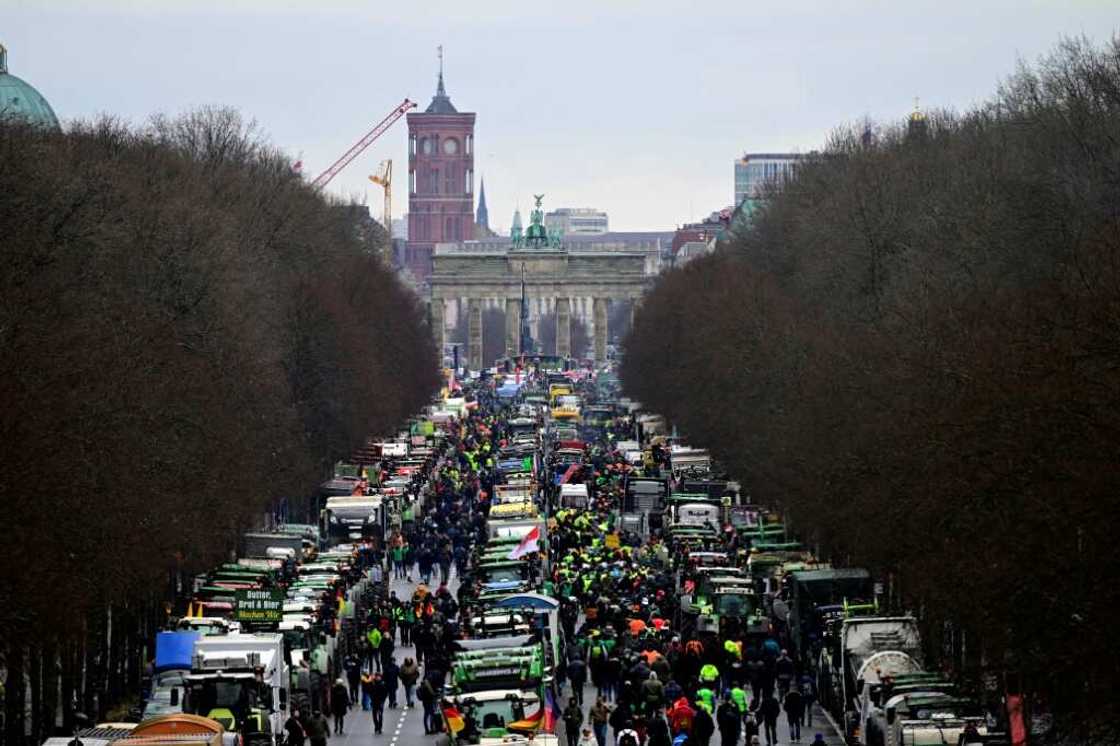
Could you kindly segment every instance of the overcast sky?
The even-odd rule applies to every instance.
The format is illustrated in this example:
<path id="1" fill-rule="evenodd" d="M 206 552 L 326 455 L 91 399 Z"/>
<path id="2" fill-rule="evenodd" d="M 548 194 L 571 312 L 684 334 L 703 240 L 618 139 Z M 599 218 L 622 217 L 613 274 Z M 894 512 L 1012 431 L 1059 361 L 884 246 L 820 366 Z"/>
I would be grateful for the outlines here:
<path id="1" fill-rule="evenodd" d="M 110 112 L 140 123 L 153 112 L 175 113 L 202 104 L 231 105 L 258 121 L 272 141 L 317 174 L 407 96 L 426 106 L 435 91 L 438 45 L 444 44 L 447 89 L 458 110 L 477 112 L 476 173 L 485 177 L 492 227 L 506 230 L 516 203 L 525 209 L 534 192 L 546 194 L 546 207 L 593 206 L 609 212 L 612 230 L 666 230 L 732 203 L 734 158 L 746 151 L 810 150 L 820 146 L 832 127 L 867 116 L 884 121 L 905 116 L 919 95 L 924 107 L 966 108 L 988 96 L 1021 58 L 1032 62 L 1065 34 L 1104 40 L 1120 26 L 1120 0 L 896 0 L 892 2 L 830 0 L 634 1 L 379 0 L 294 2 L 282 0 L 0 0 L 0 41 L 9 48 L 9 70 L 37 86 L 64 120 Z M 332 183 L 330 191 L 369 200 L 380 218 L 380 193 L 365 179 L 381 159 L 392 158 L 399 169 L 393 201 L 398 215 L 406 207 L 406 127 L 402 120 Z"/>

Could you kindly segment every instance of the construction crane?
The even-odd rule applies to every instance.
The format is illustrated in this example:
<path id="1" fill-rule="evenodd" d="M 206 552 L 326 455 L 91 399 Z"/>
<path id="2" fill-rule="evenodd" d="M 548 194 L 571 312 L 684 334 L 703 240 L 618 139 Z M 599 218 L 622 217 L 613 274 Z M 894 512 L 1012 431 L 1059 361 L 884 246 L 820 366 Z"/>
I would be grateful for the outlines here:
<path id="1" fill-rule="evenodd" d="M 384 213 L 383 218 L 385 228 L 392 237 L 392 226 L 391 222 L 392 204 L 391 196 L 392 176 L 392 160 L 388 159 L 381 162 L 376 173 L 369 176 L 370 181 L 382 187 L 384 191 Z"/>
<path id="2" fill-rule="evenodd" d="M 369 132 L 356 143 L 333 164 L 316 178 L 311 185 L 316 188 L 321 188 L 325 186 L 342 170 L 379 137 L 394 123 L 417 104 L 407 98 Z"/>

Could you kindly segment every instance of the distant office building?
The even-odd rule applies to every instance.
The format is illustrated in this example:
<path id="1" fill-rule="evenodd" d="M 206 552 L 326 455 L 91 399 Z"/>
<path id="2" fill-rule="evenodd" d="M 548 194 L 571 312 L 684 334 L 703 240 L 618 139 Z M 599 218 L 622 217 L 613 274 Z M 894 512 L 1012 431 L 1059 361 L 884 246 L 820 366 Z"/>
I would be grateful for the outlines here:
<path id="1" fill-rule="evenodd" d="M 593 208 L 561 208 L 545 214 L 545 225 L 550 235 L 560 234 L 564 236 L 581 235 L 602 235 L 609 232 L 607 213 Z"/>
<path id="2" fill-rule="evenodd" d="M 735 206 L 740 205 L 745 199 L 756 200 L 762 195 L 763 187 L 768 183 L 780 183 L 792 177 L 798 165 L 805 158 L 803 154 L 747 153 L 735 161 L 734 170 L 734 190 Z"/>

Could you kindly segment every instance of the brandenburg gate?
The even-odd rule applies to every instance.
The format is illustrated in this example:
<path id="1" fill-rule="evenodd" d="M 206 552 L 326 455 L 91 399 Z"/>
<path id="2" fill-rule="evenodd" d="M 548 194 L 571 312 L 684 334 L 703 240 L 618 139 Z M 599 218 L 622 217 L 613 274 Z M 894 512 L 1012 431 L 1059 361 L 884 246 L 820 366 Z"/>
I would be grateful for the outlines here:
<path id="1" fill-rule="evenodd" d="M 515 228 L 508 248 L 478 251 L 457 249 L 435 251 L 430 281 L 430 316 L 438 350 L 443 350 L 448 303 L 467 304 L 467 364 L 471 370 L 481 370 L 494 362 L 482 360 L 482 317 L 483 307 L 505 309 L 505 352 L 510 358 L 521 353 L 522 307 L 528 309 L 530 326 L 534 328 L 542 315 L 556 313 L 556 353 L 561 356 L 571 356 L 571 321 L 574 314 L 589 321 L 595 358 L 598 362 L 606 359 L 609 307 L 612 302 L 629 301 L 632 307 L 653 281 L 645 273 L 645 255 L 638 253 L 568 250 L 557 237 L 548 237 L 543 221 L 542 196 L 537 196 L 529 227 L 522 236 Z"/>

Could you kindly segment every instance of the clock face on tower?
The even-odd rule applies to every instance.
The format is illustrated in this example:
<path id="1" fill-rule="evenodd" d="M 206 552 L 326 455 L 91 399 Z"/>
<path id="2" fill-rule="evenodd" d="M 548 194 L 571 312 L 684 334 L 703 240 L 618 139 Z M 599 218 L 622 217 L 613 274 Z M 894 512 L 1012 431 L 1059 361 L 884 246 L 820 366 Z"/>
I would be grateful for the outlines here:
<path id="1" fill-rule="evenodd" d="M 446 155 L 455 155 L 458 151 L 458 141 L 451 138 L 443 140 L 442 146 L 443 150 Z"/>
<path id="2" fill-rule="evenodd" d="M 421 143 L 421 149 L 424 155 L 431 155 L 434 147 L 432 138 L 424 138 Z"/>

